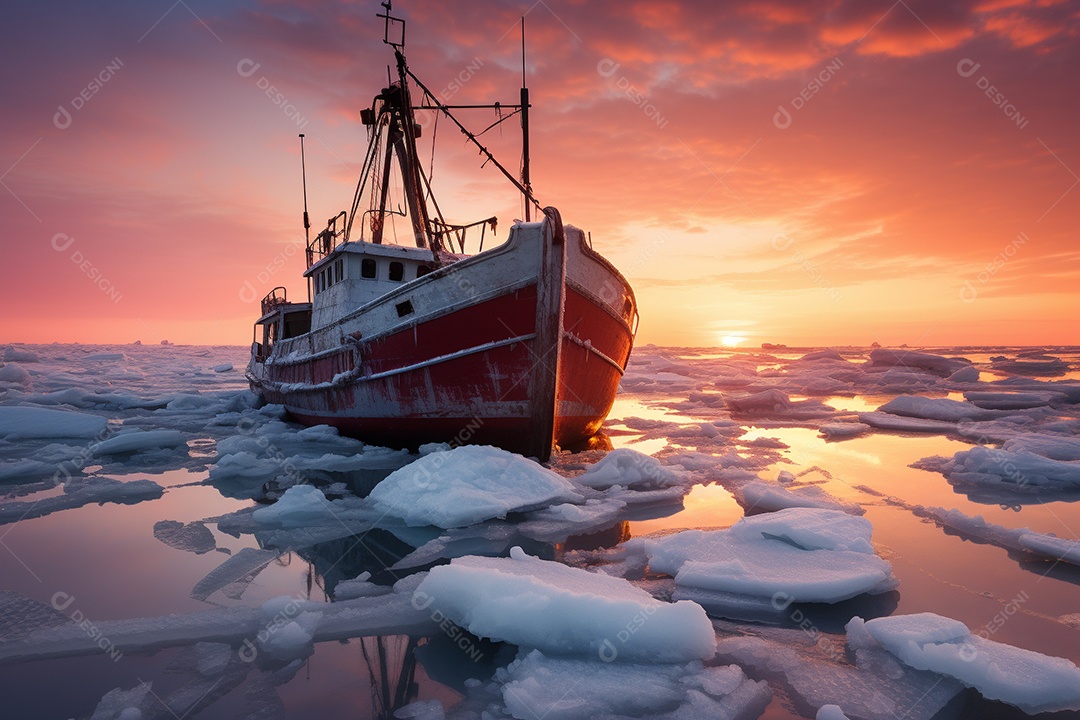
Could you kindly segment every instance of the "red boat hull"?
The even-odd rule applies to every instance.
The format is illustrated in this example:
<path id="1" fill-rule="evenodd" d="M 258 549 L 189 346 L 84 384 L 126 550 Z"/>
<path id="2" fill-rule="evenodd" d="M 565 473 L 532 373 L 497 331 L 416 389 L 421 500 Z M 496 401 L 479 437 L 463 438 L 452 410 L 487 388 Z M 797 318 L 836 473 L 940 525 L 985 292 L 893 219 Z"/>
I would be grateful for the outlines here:
<path id="1" fill-rule="evenodd" d="M 636 308 L 630 287 L 615 269 L 587 246 L 581 232 L 546 220 L 540 232 L 524 232 L 541 225 L 526 226 L 484 267 L 484 253 L 473 257 L 455 273 L 452 265 L 435 272 L 444 276 L 419 279 L 411 301 L 423 305 L 424 292 L 453 294 L 471 276 L 485 277 L 492 288 L 423 315 L 382 333 L 377 325 L 349 332 L 362 318 L 342 322 L 338 335 L 346 340 L 322 349 L 308 342 L 308 352 L 296 352 L 301 343 L 288 340 L 265 362 L 253 361 L 248 370 L 253 386 L 268 402 L 283 404 L 292 418 L 307 425 L 326 424 L 372 444 L 414 448 L 428 442 L 489 444 L 546 460 L 552 445 L 571 446 L 596 433 L 610 409 L 632 347 Z M 524 272 L 520 264 L 530 262 L 534 272 Z"/>

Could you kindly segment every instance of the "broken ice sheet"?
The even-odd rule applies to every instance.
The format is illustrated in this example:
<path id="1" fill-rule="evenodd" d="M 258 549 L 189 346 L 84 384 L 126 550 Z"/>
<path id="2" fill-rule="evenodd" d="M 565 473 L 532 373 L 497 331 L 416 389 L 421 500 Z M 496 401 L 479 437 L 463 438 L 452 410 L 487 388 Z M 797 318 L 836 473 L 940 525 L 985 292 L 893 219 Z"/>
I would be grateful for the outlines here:
<path id="1" fill-rule="evenodd" d="M 688 530 L 662 537 L 631 540 L 628 544 L 642 547 L 649 560 L 650 570 L 673 576 L 677 586 L 694 592 L 693 599 L 705 604 L 710 613 L 738 612 L 744 608 L 739 599 L 758 599 L 753 605 L 764 607 L 770 602 L 779 613 L 791 603 L 834 603 L 864 594 L 881 594 L 898 586 L 888 562 L 874 554 L 870 541 L 871 527 L 869 521 L 840 511 L 811 508 L 790 508 L 775 512 L 744 518 L 727 530 L 708 531 Z"/>
<path id="2" fill-rule="evenodd" d="M 519 548 L 512 548 L 509 558 L 464 557 L 432 569 L 416 589 L 415 599 L 477 635 L 559 654 L 572 654 L 607 660 L 677 662 L 710 657 L 716 645 L 712 627 L 701 608 L 690 602 L 665 603 L 620 578 L 611 577 L 528 556 Z M 633 633 L 622 633 L 630 624 L 639 628 Z"/>
<path id="3" fill-rule="evenodd" d="M 1029 713 L 1080 709 L 1080 668 L 1068 660 L 1049 656 L 1000 643 L 972 634 L 963 623 L 931 612 L 879 618 L 864 622 L 861 618 L 853 618 L 848 629 L 849 642 L 865 648 L 875 641 L 903 663 L 916 669 L 934 672 L 957 680 L 977 690 L 985 697 L 1017 706 Z"/>
<path id="4" fill-rule="evenodd" d="M 514 662 L 497 672 L 494 681 L 507 712 L 518 720 L 587 720 L 611 717 L 647 717 L 661 719 L 708 717 L 720 720 L 757 717 L 773 697 L 767 684 L 750 680 L 738 666 L 703 667 L 700 662 L 681 664 L 638 664 L 554 657 L 535 650 L 523 650 Z"/>
<path id="5" fill-rule="evenodd" d="M 824 636 L 810 620 L 805 629 L 764 628 L 721 623 L 722 636 L 718 642 L 717 661 L 737 663 L 753 676 L 766 678 L 776 691 L 787 698 L 801 717 L 813 717 L 818 709 L 828 704 L 839 705 L 850 717 L 870 720 L 932 720 L 963 688 L 960 683 L 931 673 L 903 667 L 880 648 L 860 650 L 852 663 L 845 654 L 842 637 Z"/>

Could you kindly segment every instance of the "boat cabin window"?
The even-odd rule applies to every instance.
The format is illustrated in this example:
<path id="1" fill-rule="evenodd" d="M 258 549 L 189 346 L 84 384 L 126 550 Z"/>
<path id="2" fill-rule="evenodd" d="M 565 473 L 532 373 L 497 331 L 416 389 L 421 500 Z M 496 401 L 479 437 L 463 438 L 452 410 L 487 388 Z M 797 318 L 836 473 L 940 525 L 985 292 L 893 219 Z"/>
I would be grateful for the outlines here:
<path id="1" fill-rule="evenodd" d="M 398 261 L 391 261 L 389 265 L 389 279 L 392 281 L 402 281 L 404 277 L 404 264 Z"/>
<path id="2" fill-rule="evenodd" d="M 334 276 L 335 282 L 341 282 L 344 278 L 344 274 L 343 259 L 339 259 L 334 262 Z"/>
<path id="3" fill-rule="evenodd" d="M 370 258 L 363 258 L 361 264 L 361 278 L 372 279 L 377 278 L 377 265 L 375 260 Z"/>
<path id="4" fill-rule="evenodd" d="M 432 268 L 428 265 L 424 264 L 419 264 L 416 269 L 416 277 L 419 278 L 431 272 Z"/>

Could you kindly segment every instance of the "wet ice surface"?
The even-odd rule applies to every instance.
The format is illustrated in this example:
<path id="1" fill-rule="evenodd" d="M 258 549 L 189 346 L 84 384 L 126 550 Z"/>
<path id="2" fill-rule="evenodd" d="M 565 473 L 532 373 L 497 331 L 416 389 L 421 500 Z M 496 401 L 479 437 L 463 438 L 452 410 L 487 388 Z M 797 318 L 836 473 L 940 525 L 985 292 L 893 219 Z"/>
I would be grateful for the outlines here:
<path id="1" fill-rule="evenodd" d="M 368 446 L 324 427 L 305 429 L 288 422 L 279 406 L 260 407 L 244 381 L 245 348 L 52 345 L 4 347 L 0 369 L 0 679 L 4 718 L 481 717 L 850 718 L 1015 717 L 1062 708 L 1054 717 L 1075 717 L 1080 630 L 1080 511 L 1080 356 L 1076 348 L 730 352 L 637 348 L 605 431 L 619 450 L 556 454 L 548 470 L 496 451 L 428 446 L 414 452 Z"/>

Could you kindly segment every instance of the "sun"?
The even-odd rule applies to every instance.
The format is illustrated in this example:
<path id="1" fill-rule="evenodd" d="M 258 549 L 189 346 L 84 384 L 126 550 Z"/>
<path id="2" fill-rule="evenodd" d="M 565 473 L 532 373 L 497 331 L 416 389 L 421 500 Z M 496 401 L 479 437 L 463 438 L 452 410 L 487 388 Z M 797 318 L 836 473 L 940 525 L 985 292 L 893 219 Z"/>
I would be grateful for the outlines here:
<path id="1" fill-rule="evenodd" d="M 720 337 L 721 344 L 725 347 L 737 347 L 748 339 L 744 336 L 732 335 L 724 335 Z"/>

